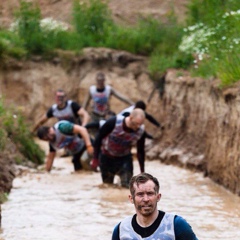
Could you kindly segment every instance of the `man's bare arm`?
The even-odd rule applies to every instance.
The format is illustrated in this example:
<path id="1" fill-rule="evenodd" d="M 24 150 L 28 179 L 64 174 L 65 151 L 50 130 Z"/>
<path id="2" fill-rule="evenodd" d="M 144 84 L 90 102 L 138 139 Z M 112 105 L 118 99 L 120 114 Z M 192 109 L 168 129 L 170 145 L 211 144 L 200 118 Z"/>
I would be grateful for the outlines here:
<path id="1" fill-rule="evenodd" d="M 74 124 L 73 129 L 73 133 L 78 134 L 80 134 L 82 137 L 85 143 L 87 150 L 88 154 L 92 155 L 93 153 L 93 149 L 92 144 L 90 138 L 90 136 L 86 128 L 82 126 Z"/>
<path id="2" fill-rule="evenodd" d="M 78 114 L 81 118 L 82 122 L 82 126 L 84 126 L 90 121 L 90 117 L 87 111 L 82 107 L 81 107 L 78 112 Z"/>
<path id="3" fill-rule="evenodd" d="M 46 166 L 45 164 L 46 171 L 50 172 L 52 167 L 53 163 L 56 153 L 57 152 L 49 152 L 49 153 L 46 160 Z"/>
<path id="4" fill-rule="evenodd" d="M 134 102 L 123 95 L 117 91 L 115 89 L 111 88 L 111 94 L 120 100 L 126 103 L 126 104 L 133 105 L 134 103 Z"/>

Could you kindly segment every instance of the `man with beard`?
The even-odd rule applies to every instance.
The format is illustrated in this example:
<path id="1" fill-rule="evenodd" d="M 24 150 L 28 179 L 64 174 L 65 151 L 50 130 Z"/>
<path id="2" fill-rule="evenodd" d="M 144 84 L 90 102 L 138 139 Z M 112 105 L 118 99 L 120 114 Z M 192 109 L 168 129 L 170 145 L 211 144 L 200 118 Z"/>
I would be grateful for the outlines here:
<path id="1" fill-rule="evenodd" d="M 130 185 L 130 193 L 129 198 L 130 202 L 134 204 L 136 212 L 136 214 L 132 216 L 127 217 L 114 228 L 112 236 L 112 240 L 124 240 L 149 239 L 172 240 L 198 240 L 194 233 L 190 225 L 180 216 L 158 210 L 157 207 L 157 203 L 160 201 L 161 195 L 159 192 L 160 187 L 158 179 L 147 173 L 142 173 L 131 178 Z"/>

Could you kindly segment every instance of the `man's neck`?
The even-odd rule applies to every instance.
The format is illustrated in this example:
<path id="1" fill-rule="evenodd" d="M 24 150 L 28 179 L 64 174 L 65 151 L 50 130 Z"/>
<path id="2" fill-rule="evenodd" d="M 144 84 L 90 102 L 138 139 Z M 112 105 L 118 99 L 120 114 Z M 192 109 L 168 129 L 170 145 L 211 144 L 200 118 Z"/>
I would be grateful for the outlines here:
<path id="1" fill-rule="evenodd" d="M 137 222 L 140 226 L 146 228 L 144 227 L 148 227 L 153 224 L 156 219 L 157 219 L 159 212 L 157 209 L 152 215 L 146 217 L 142 215 L 138 214 L 137 215 L 136 220 Z"/>
<path id="2" fill-rule="evenodd" d="M 64 109 L 66 107 L 67 103 L 67 101 L 63 103 L 62 104 L 57 106 L 58 109 Z"/>

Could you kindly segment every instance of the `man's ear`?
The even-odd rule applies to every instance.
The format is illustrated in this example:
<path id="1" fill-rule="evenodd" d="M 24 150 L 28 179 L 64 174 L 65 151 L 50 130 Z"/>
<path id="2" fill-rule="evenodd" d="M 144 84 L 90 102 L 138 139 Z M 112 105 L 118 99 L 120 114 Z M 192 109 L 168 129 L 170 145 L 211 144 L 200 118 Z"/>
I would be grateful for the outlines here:
<path id="1" fill-rule="evenodd" d="M 129 200 L 131 203 L 135 203 L 133 201 L 133 198 L 131 194 L 129 196 Z"/>
<path id="2" fill-rule="evenodd" d="M 160 201 L 161 197 L 161 193 L 158 193 L 157 200 L 158 201 Z"/>

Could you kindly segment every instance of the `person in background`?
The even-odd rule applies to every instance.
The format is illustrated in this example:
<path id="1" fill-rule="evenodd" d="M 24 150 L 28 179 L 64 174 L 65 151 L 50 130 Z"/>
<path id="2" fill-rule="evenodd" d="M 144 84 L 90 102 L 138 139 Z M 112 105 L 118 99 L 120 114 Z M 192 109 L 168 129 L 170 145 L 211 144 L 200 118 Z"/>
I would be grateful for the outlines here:
<path id="1" fill-rule="evenodd" d="M 96 76 L 96 85 L 94 85 L 90 86 L 88 94 L 86 97 L 83 105 L 84 109 L 87 109 L 90 102 L 92 99 L 92 110 L 91 115 L 92 121 L 96 121 L 104 119 L 107 119 L 110 115 L 110 117 L 115 115 L 115 113 L 111 112 L 109 104 L 110 98 L 112 96 L 114 96 L 125 103 L 130 105 L 134 104 L 133 101 L 132 101 L 121 94 L 109 85 L 105 84 L 106 77 L 105 79 L 105 74 L 101 72 L 98 72 Z"/>
<path id="2" fill-rule="evenodd" d="M 71 100 L 67 100 L 65 91 L 61 89 L 60 89 L 55 92 L 56 103 L 51 106 L 48 110 L 39 120 L 35 126 L 34 125 L 33 132 L 34 132 L 49 119 L 55 117 L 58 121 L 62 120 L 66 120 L 71 122 L 77 124 L 84 126 L 89 122 L 90 118 L 90 117 L 87 111 L 76 102 Z"/>
<path id="3" fill-rule="evenodd" d="M 100 166 L 101 175 L 103 183 L 113 184 L 115 175 L 120 176 L 121 184 L 122 187 L 129 187 L 129 182 L 133 174 L 133 160 L 131 150 L 133 145 L 137 145 L 137 156 L 139 163 L 141 172 L 144 172 L 144 168 L 145 154 L 143 137 L 144 131 L 144 125 L 145 115 L 143 109 L 134 109 L 128 117 L 118 115 L 109 119 L 103 124 L 98 133 L 94 143 L 94 157 L 91 163 L 93 170 Z"/>
<path id="4" fill-rule="evenodd" d="M 122 240 L 151 239 L 179 240 L 197 240 L 196 236 L 188 222 L 180 216 L 170 213 L 158 210 L 157 205 L 161 198 L 161 193 L 159 193 L 160 187 L 158 179 L 147 173 L 141 173 L 137 175 L 132 177 L 129 188 L 130 190 L 129 200 L 134 205 L 136 213 L 132 216 L 128 216 L 115 226 L 112 235 L 112 240 Z"/>
<path id="5" fill-rule="evenodd" d="M 159 128 L 161 128 L 161 125 L 153 116 L 146 112 L 146 104 L 141 100 L 140 100 L 135 103 L 135 104 L 130 106 L 130 107 L 124 109 L 119 113 L 117 114 L 121 115 L 125 116 L 125 117 L 130 115 L 130 113 L 134 110 L 132 109 L 138 108 L 142 109 L 145 113 L 146 119 L 154 125 Z M 98 131 L 103 124 L 104 124 L 106 120 L 98 120 L 90 122 L 84 126 L 88 129 L 94 129 Z M 145 131 L 145 138 L 153 139 L 153 136 Z"/>
<path id="6" fill-rule="evenodd" d="M 77 171 L 81 170 L 83 168 L 81 162 L 81 157 L 84 151 L 87 150 L 87 153 L 92 157 L 93 152 L 93 148 L 90 137 L 86 128 L 76 124 L 70 122 L 65 120 L 57 122 L 53 127 L 46 126 L 42 126 L 38 128 L 37 133 L 39 139 L 49 142 L 49 152 L 47 156 L 46 163 L 46 171 L 50 172 L 56 155 L 56 151 L 63 148 L 67 149 L 73 155 L 72 162 L 74 166 L 74 170 Z"/>

